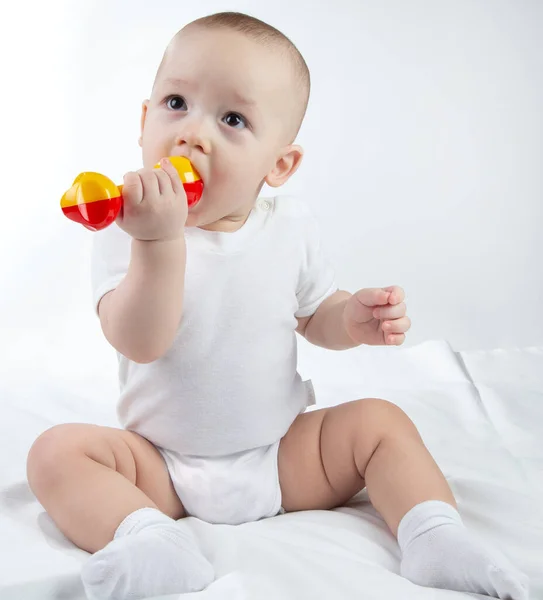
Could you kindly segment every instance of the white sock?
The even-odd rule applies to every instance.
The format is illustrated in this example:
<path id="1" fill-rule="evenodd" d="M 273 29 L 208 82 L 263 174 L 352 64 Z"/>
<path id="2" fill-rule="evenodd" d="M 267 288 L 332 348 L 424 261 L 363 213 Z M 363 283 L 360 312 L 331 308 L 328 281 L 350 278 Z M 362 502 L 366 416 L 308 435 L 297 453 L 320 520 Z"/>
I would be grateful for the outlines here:
<path id="1" fill-rule="evenodd" d="M 418 585 L 445 589 L 483 594 L 504 600 L 528 600 L 528 578 L 511 564 L 509 560 L 497 550 L 479 539 L 464 526 L 458 512 L 449 504 L 439 501 L 428 501 L 417 505 L 406 514 L 400 523 L 398 531 L 398 542 L 402 551 L 401 574 Z"/>
<path id="2" fill-rule="evenodd" d="M 126 517 L 116 530 L 114 538 L 106 547 L 92 555 L 83 566 L 81 576 L 88 600 L 136 600 L 154 596 L 199 591 L 208 586 L 214 579 L 214 572 L 211 565 L 199 550 L 196 540 L 189 529 L 181 522 L 177 522 L 156 509 L 144 508 L 136 511 Z"/>

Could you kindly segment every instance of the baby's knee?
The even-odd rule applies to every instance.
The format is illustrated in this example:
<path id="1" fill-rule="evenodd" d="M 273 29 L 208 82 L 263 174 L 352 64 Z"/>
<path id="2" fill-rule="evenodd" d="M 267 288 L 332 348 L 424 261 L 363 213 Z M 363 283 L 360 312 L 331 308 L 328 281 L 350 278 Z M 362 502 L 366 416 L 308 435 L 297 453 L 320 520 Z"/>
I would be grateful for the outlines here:
<path id="1" fill-rule="evenodd" d="M 66 460 L 74 455 L 77 445 L 77 433 L 74 429 L 74 425 L 70 424 L 61 424 L 48 429 L 35 440 L 29 451 L 27 459 L 27 477 L 31 488 L 44 483 L 54 484 L 57 479 L 57 475 L 61 474 Z"/>
<path id="2" fill-rule="evenodd" d="M 389 438 L 401 439 L 407 437 L 414 437 L 420 440 L 420 436 L 414 424 L 407 414 L 397 405 L 389 401 L 378 398 L 367 398 L 358 401 L 361 419 L 370 426 L 380 439 Z"/>

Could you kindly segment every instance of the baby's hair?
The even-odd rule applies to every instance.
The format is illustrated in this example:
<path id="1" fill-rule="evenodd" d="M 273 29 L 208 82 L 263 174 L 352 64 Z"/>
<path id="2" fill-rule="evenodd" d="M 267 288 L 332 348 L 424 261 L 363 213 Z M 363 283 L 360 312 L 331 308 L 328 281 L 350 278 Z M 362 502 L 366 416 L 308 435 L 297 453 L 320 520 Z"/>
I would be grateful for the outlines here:
<path id="1" fill-rule="evenodd" d="M 286 54 L 291 61 L 298 83 L 300 94 L 300 107 L 295 135 L 296 136 L 305 115 L 309 99 L 311 83 L 309 70 L 304 58 L 292 41 L 278 29 L 256 18 L 246 14 L 237 12 L 221 12 L 202 17 L 188 24 L 174 36 L 174 40 L 185 29 L 196 26 L 210 29 L 217 28 L 224 28 L 236 31 L 253 39 L 258 42 L 271 47 L 280 47 Z M 157 77 L 160 70 L 159 66 Z"/>
<path id="2" fill-rule="evenodd" d="M 310 73 L 304 58 L 293 42 L 284 34 L 274 27 L 252 16 L 237 12 L 222 12 L 200 18 L 186 26 L 198 25 L 204 27 L 223 27 L 237 31 L 260 42 L 271 46 L 278 44 L 284 48 L 292 60 L 302 90 L 304 94 L 304 114 L 310 94 Z"/>

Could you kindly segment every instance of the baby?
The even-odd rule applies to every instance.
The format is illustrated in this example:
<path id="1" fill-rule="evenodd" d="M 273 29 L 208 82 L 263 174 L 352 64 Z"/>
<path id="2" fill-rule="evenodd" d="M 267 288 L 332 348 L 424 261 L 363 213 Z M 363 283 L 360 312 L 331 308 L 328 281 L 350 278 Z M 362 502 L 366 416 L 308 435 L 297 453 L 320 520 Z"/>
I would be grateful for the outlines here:
<path id="1" fill-rule="evenodd" d="M 401 548 L 401 574 L 418 585 L 485 594 L 497 598 L 528 599 L 528 580 L 499 552 L 474 536 L 463 524 L 449 486 L 409 418 L 395 404 L 371 397 L 320 410 L 305 411 L 315 401 L 310 381 L 302 381 L 296 369 L 296 332 L 318 346 L 339 350 L 363 344 L 401 345 L 410 326 L 402 288 L 363 289 L 353 294 L 339 290 L 319 244 L 317 226 L 303 202 L 292 197 L 260 198 L 263 183 L 278 188 L 300 167 L 304 150 L 294 142 L 308 103 L 310 79 L 306 63 L 294 45 L 275 28 L 244 14 L 222 13 L 196 20 L 176 34 L 167 48 L 149 99 L 142 104 L 140 143 L 144 168 L 124 175 L 124 210 L 113 226 L 94 235 L 93 293 L 104 335 L 118 353 L 121 391 L 117 410 L 123 429 L 64 423 L 45 432 L 35 442 L 28 456 L 28 479 L 32 490 L 61 531 L 80 548 L 92 553 L 81 573 L 89 600 L 136 598 L 201 590 L 213 581 L 215 572 L 181 517 L 190 515 L 212 523 L 239 524 L 292 511 L 338 508 L 364 487 Z M 187 156 L 206 185 L 200 202 L 189 210 L 179 176 L 165 156 Z"/>

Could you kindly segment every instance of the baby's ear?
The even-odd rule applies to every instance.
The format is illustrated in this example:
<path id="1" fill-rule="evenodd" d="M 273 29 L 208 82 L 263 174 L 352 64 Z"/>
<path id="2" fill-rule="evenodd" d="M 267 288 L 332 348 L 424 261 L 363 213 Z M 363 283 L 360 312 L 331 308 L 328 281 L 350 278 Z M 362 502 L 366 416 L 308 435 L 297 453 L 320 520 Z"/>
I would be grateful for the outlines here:
<path id="1" fill-rule="evenodd" d="M 265 181 L 270 187 L 278 187 L 282 185 L 294 174 L 301 164 L 304 152 L 302 147 L 298 145 L 290 145 L 284 148 L 274 167 L 270 173 L 266 176 Z"/>
<path id="2" fill-rule="evenodd" d="M 142 109 L 140 125 L 140 136 L 138 140 L 138 144 L 142 147 L 142 139 L 144 126 L 148 107 L 149 103 L 149 99 L 143 101 L 142 105 Z"/>

